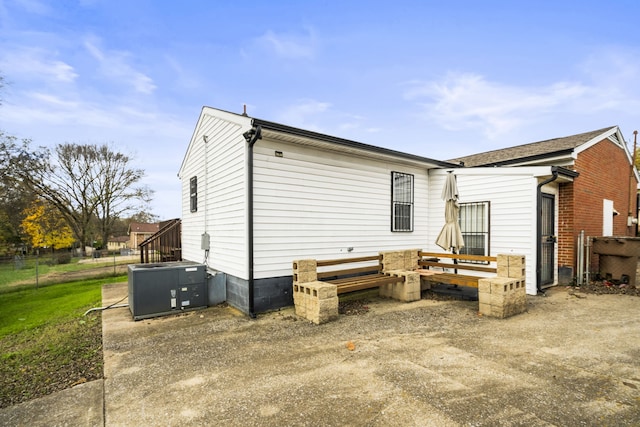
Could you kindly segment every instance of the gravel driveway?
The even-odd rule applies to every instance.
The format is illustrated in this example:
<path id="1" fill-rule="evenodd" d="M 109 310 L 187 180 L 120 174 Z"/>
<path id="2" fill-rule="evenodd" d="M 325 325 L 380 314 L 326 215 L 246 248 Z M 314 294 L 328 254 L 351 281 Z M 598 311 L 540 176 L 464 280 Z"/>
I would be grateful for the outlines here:
<path id="1" fill-rule="evenodd" d="M 477 302 L 421 300 L 410 304 L 375 298 L 368 303 L 368 311 L 355 315 L 341 315 L 338 321 L 318 326 L 296 318 L 292 309 L 266 314 L 253 321 L 230 307 L 220 306 L 176 316 L 133 322 L 127 309 L 111 309 L 103 314 L 105 369 L 105 422 L 107 426 L 126 425 L 201 425 L 414 426 L 521 425 L 525 426 L 636 425 L 640 424 L 640 299 L 631 296 L 574 294 L 564 288 L 556 288 L 543 297 L 528 297 L 529 312 L 504 320 L 477 316 Z M 104 303 L 118 300 L 126 294 L 126 284 L 104 286 Z"/>

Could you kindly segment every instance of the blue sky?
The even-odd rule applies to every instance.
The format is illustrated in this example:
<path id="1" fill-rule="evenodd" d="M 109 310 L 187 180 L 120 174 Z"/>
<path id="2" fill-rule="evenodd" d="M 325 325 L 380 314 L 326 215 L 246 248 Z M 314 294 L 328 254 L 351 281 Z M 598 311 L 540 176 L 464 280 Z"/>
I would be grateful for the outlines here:
<path id="1" fill-rule="evenodd" d="M 63 142 L 111 144 L 120 151 L 134 155 L 138 166 L 146 169 L 145 183 L 156 191 L 151 211 L 164 219 L 180 216 L 180 183 L 176 175 L 203 105 L 241 113 L 245 103 L 251 116 L 440 160 L 618 125 L 629 144 L 640 123 L 640 1 L 331 1 L 271 1 L 29 0 L 0 0 L 0 72 L 6 79 L 0 110 L 0 129 L 22 138 L 31 138 L 36 145 L 52 146 Z"/>

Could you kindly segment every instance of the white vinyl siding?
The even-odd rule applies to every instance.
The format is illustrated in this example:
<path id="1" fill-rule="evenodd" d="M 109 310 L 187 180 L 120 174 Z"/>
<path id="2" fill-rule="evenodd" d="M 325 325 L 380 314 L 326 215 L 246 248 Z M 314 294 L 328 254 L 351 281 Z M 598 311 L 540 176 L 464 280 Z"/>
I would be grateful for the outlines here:
<path id="1" fill-rule="evenodd" d="M 254 147 L 254 217 L 255 277 L 260 278 L 291 275 L 291 261 L 304 258 L 328 259 L 376 254 L 384 250 L 418 248 L 424 246 L 427 228 L 426 215 L 428 204 L 426 195 L 428 180 L 426 170 L 398 163 L 384 162 L 275 141 L 261 140 Z M 415 206 L 414 233 L 392 233 L 389 226 L 391 191 L 390 179 L 392 170 L 414 175 Z M 275 151 L 282 152 L 282 157 L 276 156 Z"/>
<path id="2" fill-rule="evenodd" d="M 244 124 L 209 115 L 204 111 L 190 145 L 181 173 L 183 184 L 182 233 L 183 259 L 202 263 L 206 255 L 201 248 L 201 235 L 206 231 L 210 236 L 210 248 L 207 263 L 210 267 L 243 279 L 248 279 L 246 195 L 246 142 L 242 136 L 243 132 L 249 129 L 249 120 Z M 190 212 L 190 179 L 197 175 L 198 191 L 198 212 Z M 204 134 L 208 137 L 206 145 L 203 139 Z M 205 168 L 205 158 L 208 162 Z"/>
<path id="3" fill-rule="evenodd" d="M 483 168 L 455 169 L 459 193 L 460 203 L 490 201 L 490 255 L 505 254 L 521 254 L 526 256 L 526 284 L 528 293 L 536 294 L 535 280 L 536 274 L 536 192 L 537 180 L 534 176 L 535 168 L 510 169 Z M 444 223 L 444 201 L 440 198 L 446 175 L 445 170 L 431 170 L 430 175 L 429 199 L 430 201 L 428 246 L 424 248 L 436 252 L 441 252 L 440 248 L 435 245 L 435 241 Z M 474 272 L 474 276 L 482 274 Z"/>

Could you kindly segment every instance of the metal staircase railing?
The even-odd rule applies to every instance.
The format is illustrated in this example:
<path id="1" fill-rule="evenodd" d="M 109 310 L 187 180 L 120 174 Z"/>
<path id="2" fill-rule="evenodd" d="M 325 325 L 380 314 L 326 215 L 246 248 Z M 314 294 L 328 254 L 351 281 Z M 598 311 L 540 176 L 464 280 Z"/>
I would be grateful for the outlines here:
<path id="1" fill-rule="evenodd" d="M 141 263 L 153 263 L 160 262 L 181 261 L 181 219 L 173 219 L 160 223 L 160 229 L 152 235 L 139 244 L 140 251 Z"/>

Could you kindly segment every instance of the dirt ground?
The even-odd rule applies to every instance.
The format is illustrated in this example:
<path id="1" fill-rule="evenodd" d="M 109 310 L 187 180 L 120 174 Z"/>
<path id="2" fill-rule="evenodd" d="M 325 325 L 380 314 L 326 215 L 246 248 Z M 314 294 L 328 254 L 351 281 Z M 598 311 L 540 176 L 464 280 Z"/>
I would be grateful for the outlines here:
<path id="1" fill-rule="evenodd" d="M 225 305 L 179 315 L 133 322 L 127 308 L 110 310 L 103 314 L 104 356 L 105 360 L 104 401 L 105 426 L 127 425 L 332 426 L 525 426 L 640 425 L 640 298 L 628 295 L 592 294 L 561 287 L 549 290 L 546 296 L 528 296 L 528 312 L 508 319 L 495 319 L 477 315 L 477 301 L 423 299 L 409 304 L 376 298 L 344 305 L 339 320 L 319 326 L 297 318 L 291 309 L 260 315 L 255 321 Z M 126 284 L 104 286 L 104 304 L 116 301 L 126 294 Z"/>

